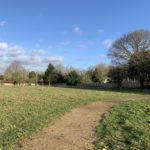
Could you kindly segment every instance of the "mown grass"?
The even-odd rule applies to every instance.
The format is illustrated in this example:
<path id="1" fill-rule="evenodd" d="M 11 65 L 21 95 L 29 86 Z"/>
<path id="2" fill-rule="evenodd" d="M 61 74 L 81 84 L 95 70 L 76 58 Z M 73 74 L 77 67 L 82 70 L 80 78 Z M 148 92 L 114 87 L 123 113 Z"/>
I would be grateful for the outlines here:
<path id="1" fill-rule="evenodd" d="M 108 111 L 104 116 L 102 123 L 98 126 L 96 130 L 96 134 L 95 149 L 98 150 L 104 150 L 102 149 L 109 150 L 150 150 L 150 100 L 145 100 L 141 101 L 128 102 L 127 103 L 116 106 Z"/>
<path id="2" fill-rule="evenodd" d="M 148 99 L 150 95 L 143 95 L 142 93 L 130 92 L 112 91 L 90 90 L 69 89 L 61 88 L 39 87 L 0 87 L 0 150 L 10 150 L 22 139 L 41 129 L 45 125 L 53 122 L 67 111 L 73 108 L 86 104 L 90 102 L 102 100 L 132 100 L 145 98 Z"/>

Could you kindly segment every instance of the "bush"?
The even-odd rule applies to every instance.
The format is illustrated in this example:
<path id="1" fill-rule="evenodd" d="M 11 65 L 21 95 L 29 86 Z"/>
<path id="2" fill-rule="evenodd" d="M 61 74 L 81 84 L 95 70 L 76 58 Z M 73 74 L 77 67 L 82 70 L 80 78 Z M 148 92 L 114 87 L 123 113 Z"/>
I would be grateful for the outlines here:
<path id="1" fill-rule="evenodd" d="M 74 70 L 69 73 L 68 74 L 66 77 L 67 84 L 70 85 L 75 85 L 80 82 L 80 77 L 76 71 Z"/>

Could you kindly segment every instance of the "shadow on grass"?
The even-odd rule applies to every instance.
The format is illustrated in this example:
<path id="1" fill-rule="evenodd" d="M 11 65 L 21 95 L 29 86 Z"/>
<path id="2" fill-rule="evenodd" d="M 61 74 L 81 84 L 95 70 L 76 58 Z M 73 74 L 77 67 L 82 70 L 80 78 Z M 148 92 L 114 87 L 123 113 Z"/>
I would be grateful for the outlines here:
<path id="1" fill-rule="evenodd" d="M 149 94 L 150 96 L 150 88 L 146 89 L 136 88 L 82 88 L 74 86 L 70 86 L 62 87 L 60 85 L 60 88 L 70 88 L 68 89 L 72 88 L 70 89 L 83 90 L 88 90 L 99 91 L 118 92 L 127 93 L 140 94 L 144 94 L 142 95 Z"/>

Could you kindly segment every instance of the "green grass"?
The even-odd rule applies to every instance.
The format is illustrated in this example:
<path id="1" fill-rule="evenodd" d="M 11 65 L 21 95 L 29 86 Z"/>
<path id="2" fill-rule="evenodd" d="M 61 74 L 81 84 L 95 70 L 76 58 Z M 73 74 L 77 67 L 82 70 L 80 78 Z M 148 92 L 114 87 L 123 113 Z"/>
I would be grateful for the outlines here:
<path id="1" fill-rule="evenodd" d="M 1 86 L 0 89 L 0 150 L 9 150 L 13 148 L 20 140 L 43 128 L 47 124 L 52 123 L 67 111 L 71 110 L 70 109 L 84 105 L 90 102 L 104 100 L 132 100 L 145 98 L 148 99 L 150 95 L 144 95 L 137 92 L 127 91 L 129 92 L 123 91 L 114 91 L 88 90 L 70 89 L 60 88 L 38 87 L 5 87 Z"/>
<path id="2" fill-rule="evenodd" d="M 95 144 L 96 150 L 102 150 L 103 148 L 107 150 L 150 150 L 150 100 L 145 100 L 141 101 L 134 101 L 119 105 L 111 109 L 105 114 L 101 124 L 97 127 L 96 132 L 96 139 Z"/>

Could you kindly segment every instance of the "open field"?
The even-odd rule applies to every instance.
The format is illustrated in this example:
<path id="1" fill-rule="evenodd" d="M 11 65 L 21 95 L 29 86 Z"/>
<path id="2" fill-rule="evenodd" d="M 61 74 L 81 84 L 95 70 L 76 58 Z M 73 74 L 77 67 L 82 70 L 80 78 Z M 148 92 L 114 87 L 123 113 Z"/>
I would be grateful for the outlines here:
<path id="1" fill-rule="evenodd" d="M 127 91 L 118 91 L 88 90 L 70 89 L 60 88 L 38 87 L 0 87 L 0 149 L 3 150 L 12 149 L 15 144 L 20 140 L 28 136 L 32 133 L 39 130 L 45 125 L 49 123 L 53 123 L 53 122 L 67 111 L 73 108 L 96 101 L 104 101 L 108 100 L 109 101 L 114 100 L 118 101 L 125 100 L 149 99 L 150 97 L 149 95 L 144 94 L 139 91 L 137 92 L 133 90 Z"/>
<path id="2" fill-rule="evenodd" d="M 146 100 L 142 101 L 134 101 L 119 105 L 109 110 L 104 116 L 102 123 L 97 127 L 96 134 L 96 140 L 95 144 L 97 150 L 107 149 L 116 150 L 149 150 L 150 148 L 150 100 L 144 101 Z"/>
<path id="3" fill-rule="evenodd" d="M 40 131 L 31 135 L 30 138 L 23 139 L 20 143 L 21 147 L 17 147 L 13 150 L 94 150 L 93 140 L 95 139 L 95 126 L 97 126 L 99 122 L 99 121 L 105 112 L 113 106 L 118 104 L 121 102 L 117 101 L 113 102 L 114 101 L 99 101 L 97 102 L 93 102 L 87 105 L 82 106 L 78 108 L 73 109 L 70 111 L 66 113 L 52 125 L 48 125 L 45 127 Z"/>

